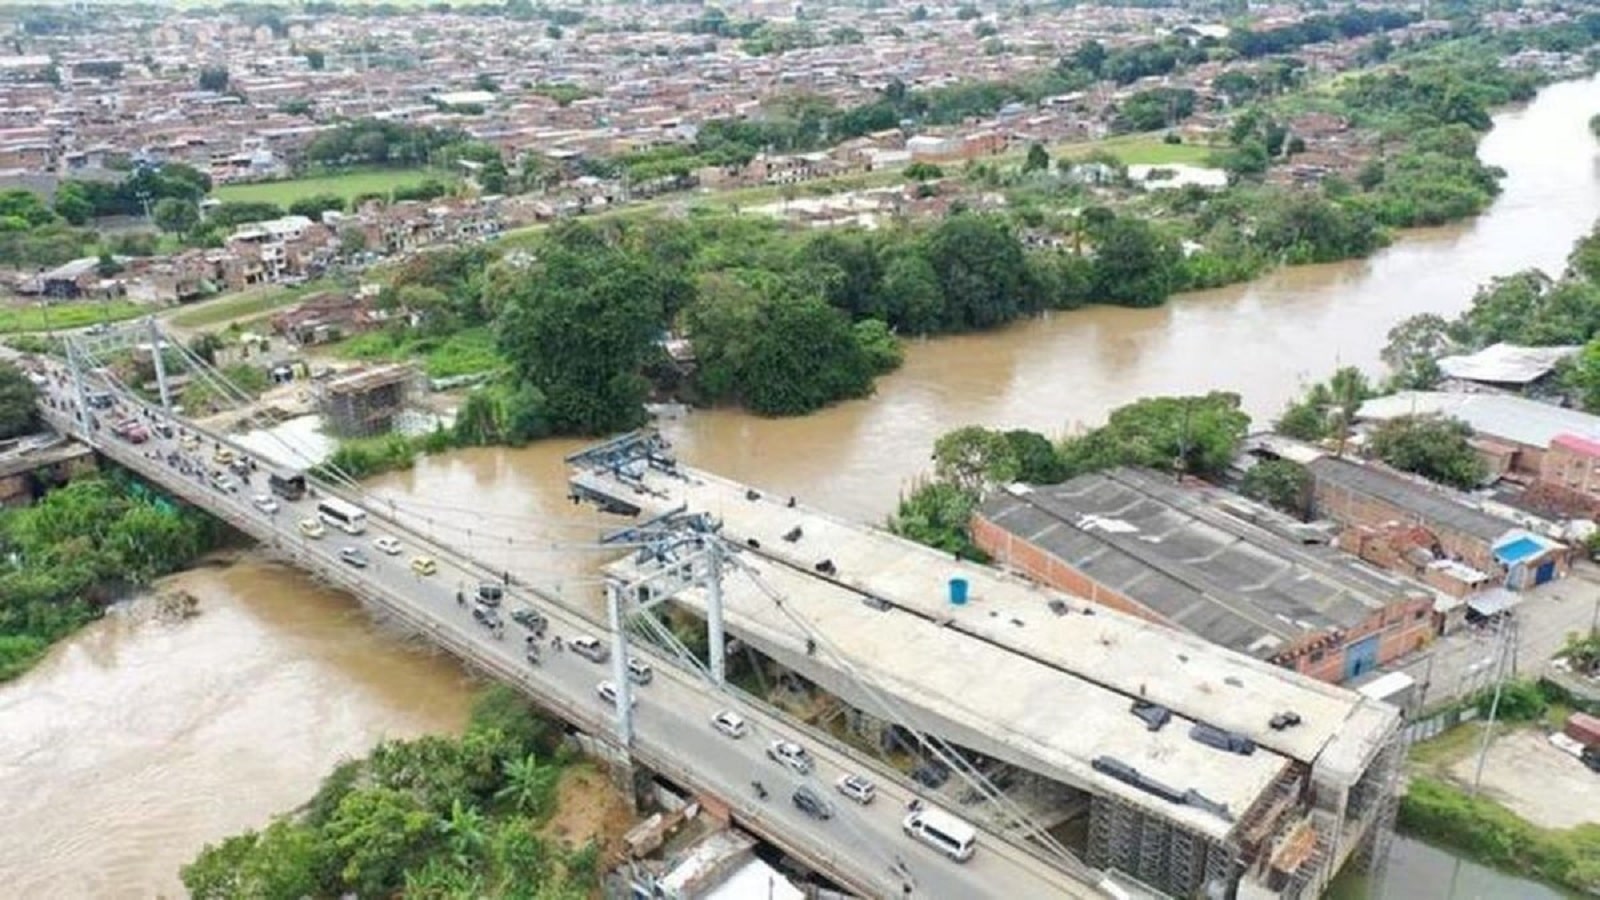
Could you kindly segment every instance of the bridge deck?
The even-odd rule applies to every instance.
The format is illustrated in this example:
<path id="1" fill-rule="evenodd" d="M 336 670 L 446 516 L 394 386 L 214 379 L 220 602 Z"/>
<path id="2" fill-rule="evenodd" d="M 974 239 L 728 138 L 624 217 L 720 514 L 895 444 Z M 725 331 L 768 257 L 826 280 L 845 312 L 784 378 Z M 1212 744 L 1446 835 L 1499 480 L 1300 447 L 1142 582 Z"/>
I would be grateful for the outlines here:
<path id="1" fill-rule="evenodd" d="M 1085 616 L 1088 601 L 1015 578 L 990 567 L 968 563 L 876 529 L 845 522 L 782 496 L 767 495 L 716 475 L 679 466 L 678 475 L 634 466 L 626 479 L 604 469 L 580 469 L 571 476 L 576 489 L 625 500 L 651 515 L 681 506 L 721 518 L 725 534 L 741 543 L 755 538 L 761 553 L 789 563 L 814 585 L 841 584 L 919 614 L 967 636 L 997 644 L 1041 664 L 1040 677 L 1053 670 L 1077 676 L 1082 685 L 1120 695 L 1125 703 L 1140 697 L 1162 705 L 1187 718 L 1244 734 L 1261 746 L 1307 764 L 1329 751 L 1359 768 L 1393 729 L 1395 714 L 1352 691 L 1292 673 L 1186 634 L 1102 607 Z M 1302 724 L 1282 731 L 1271 730 L 1268 720 L 1283 710 L 1299 713 Z M 948 602 L 950 578 L 965 578 L 970 600 L 962 606 Z M 813 569 L 824 560 L 832 561 L 838 574 L 826 579 Z M 796 583 L 796 596 L 808 596 L 809 586 Z M 875 626 L 892 636 L 900 624 Z M 1059 601 L 1066 614 L 1052 612 L 1051 600 Z M 798 540 L 784 540 L 798 526 Z"/>
<path id="2" fill-rule="evenodd" d="M 1129 711 L 1129 699 L 989 642 L 974 640 L 899 609 L 879 610 L 865 604 L 856 592 L 808 577 L 785 565 L 754 558 L 748 562 L 764 582 L 785 598 L 782 609 L 747 577 L 733 573 L 724 579 L 723 598 L 729 631 L 872 714 L 917 723 L 921 728 L 1071 786 L 1121 798 L 1215 840 L 1226 840 L 1240 818 L 1290 764 L 1284 756 L 1263 748 L 1246 757 L 1211 748 L 1189 738 L 1190 720 L 1176 716 L 1155 733 Z M 1192 789 L 1229 808 L 1230 819 L 1201 807 L 1173 803 L 1095 770 L 1090 762 L 1101 756 L 1113 758 L 1178 791 Z M 630 579 L 640 574 L 631 559 L 614 564 L 609 571 Z M 703 613 L 705 599 L 693 589 L 678 596 Z M 896 698 L 896 709 L 884 711 L 871 690 Z M 813 655 L 805 650 L 809 634 L 824 636 Z"/>

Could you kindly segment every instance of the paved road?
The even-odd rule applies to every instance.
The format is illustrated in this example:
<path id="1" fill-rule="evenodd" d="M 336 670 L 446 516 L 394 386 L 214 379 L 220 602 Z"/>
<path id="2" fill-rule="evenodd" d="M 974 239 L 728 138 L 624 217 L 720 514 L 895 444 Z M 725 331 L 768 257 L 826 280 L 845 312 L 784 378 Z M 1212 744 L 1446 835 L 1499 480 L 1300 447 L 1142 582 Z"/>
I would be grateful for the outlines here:
<path id="1" fill-rule="evenodd" d="M 723 799 L 746 826 L 870 895 L 902 897 L 907 883 L 918 897 L 1091 897 L 1099 892 L 993 835 L 980 832 L 976 856 L 959 865 L 901 834 L 900 822 L 912 794 L 906 781 L 762 705 L 717 690 L 694 673 L 677 668 L 644 647 L 633 654 L 653 664 L 655 679 L 637 690 L 634 758 L 689 788 Z M 508 620 L 500 637 L 473 621 L 470 603 L 457 604 L 457 587 L 483 578 L 482 568 L 398 524 L 371 515 L 373 527 L 357 538 L 332 529 L 315 540 L 301 532 L 298 521 L 315 517 L 315 499 L 308 497 L 269 513 L 252 505 L 252 495 L 266 494 L 266 461 L 250 481 L 231 492 L 179 471 L 167 458 L 175 453 L 208 472 L 217 436 L 203 435 L 199 449 L 185 454 L 177 436 L 134 445 L 113 437 L 105 426 L 94 433 L 102 452 L 228 520 L 297 564 L 368 600 L 382 604 L 459 655 L 517 685 L 585 731 L 608 739 L 614 712 L 595 692 L 599 680 L 612 678 L 611 668 L 550 647 L 547 634 L 538 666 L 524 660 L 524 631 Z M 514 588 L 503 611 L 533 604 L 550 619 L 550 635 L 592 634 L 606 641 L 606 630 L 553 603 L 532 604 Z M 816 759 L 816 771 L 802 779 L 765 757 L 767 744 L 780 737 L 803 744 Z M 826 823 L 810 819 L 793 806 L 788 797 L 801 781 L 828 797 L 838 815 Z M 867 772 L 878 785 L 878 800 L 862 808 L 832 789 L 837 778 L 852 772 Z M 737 709 L 750 725 L 750 733 L 737 741 L 710 728 L 709 719 L 723 708 Z M 51 381 L 49 418 L 62 429 L 77 431 L 66 411 L 72 403 L 70 386 Z M 419 553 L 437 560 L 438 573 L 426 577 L 413 571 L 410 559 Z M 359 547 L 370 564 L 361 570 L 341 561 L 341 549 Z M 372 542 L 386 534 L 401 541 L 398 555 L 380 553 Z M 119 411 L 157 413 L 122 394 Z M 756 798 L 751 782 L 760 780 L 770 793 L 766 801 Z M 115 412 L 97 412 L 103 426 L 118 420 Z"/>
<path id="2" fill-rule="evenodd" d="M 1569 633 L 1588 631 L 1600 609 L 1600 568 L 1589 562 L 1579 561 L 1567 578 L 1529 590 L 1513 612 L 1517 622 L 1517 670 L 1520 675 L 1535 676 L 1564 644 Z M 1430 650 L 1398 667 L 1419 682 L 1430 685 L 1420 699 L 1423 707 L 1431 707 L 1452 698 L 1466 696 L 1490 684 L 1497 638 L 1495 630 L 1469 628 L 1438 640 Z"/>

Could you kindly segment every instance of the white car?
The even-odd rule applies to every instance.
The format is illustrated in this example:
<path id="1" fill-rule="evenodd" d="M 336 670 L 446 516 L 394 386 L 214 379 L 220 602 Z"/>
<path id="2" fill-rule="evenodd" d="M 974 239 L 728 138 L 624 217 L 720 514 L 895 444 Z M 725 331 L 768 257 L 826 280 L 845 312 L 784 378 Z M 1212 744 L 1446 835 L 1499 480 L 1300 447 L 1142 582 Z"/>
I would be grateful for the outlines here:
<path id="1" fill-rule="evenodd" d="M 277 500 L 270 495 L 260 494 L 252 497 L 252 504 L 259 510 L 268 514 L 272 514 L 278 511 L 280 506 Z"/>
<path id="2" fill-rule="evenodd" d="M 801 775 L 809 774 L 813 767 L 813 763 L 807 751 L 799 745 L 790 741 L 782 740 L 775 740 L 769 746 L 766 752 L 768 757 L 786 766 Z"/>
<path id="3" fill-rule="evenodd" d="M 735 739 L 741 738 L 748 733 L 748 727 L 744 719 L 736 713 L 730 710 L 721 710 L 715 714 L 711 720 L 714 728 L 729 737 Z"/>
<path id="4" fill-rule="evenodd" d="M 389 536 L 382 536 L 375 539 L 373 542 L 374 547 L 386 555 L 399 555 L 402 551 L 402 545 L 396 538 Z"/>
<path id="5" fill-rule="evenodd" d="M 859 804 L 864 805 L 870 804 L 875 796 L 875 784 L 863 776 L 852 774 L 848 774 L 841 777 L 835 784 L 840 793 Z"/>
<path id="6" fill-rule="evenodd" d="M 300 521 L 298 524 L 299 531 L 305 536 L 312 539 L 320 539 L 325 535 L 326 530 L 322 523 L 318 520 L 313 518 L 309 518 Z"/>
<path id="7" fill-rule="evenodd" d="M 615 684 L 609 680 L 605 680 L 598 683 L 597 688 L 597 693 L 602 700 L 607 704 L 614 707 L 617 701 L 617 692 Z M 630 696 L 630 707 L 636 707 L 638 702 L 637 696 Z"/>

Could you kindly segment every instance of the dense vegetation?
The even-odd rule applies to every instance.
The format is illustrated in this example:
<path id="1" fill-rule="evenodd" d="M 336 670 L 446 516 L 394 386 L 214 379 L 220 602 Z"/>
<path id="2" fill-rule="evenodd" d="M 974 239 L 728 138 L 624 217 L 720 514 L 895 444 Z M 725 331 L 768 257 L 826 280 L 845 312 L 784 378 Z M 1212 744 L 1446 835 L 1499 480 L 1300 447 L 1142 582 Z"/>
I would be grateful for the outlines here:
<path id="1" fill-rule="evenodd" d="M 35 663 L 51 645 L 97 615 L 103 604 L 116 599 L 128 588 L 149 583 L 153 578 L 174 571 L 217 543 L 221 525 L 205 514 L 153 495 L 139 483 L 119 476 L 82 478 L 48 493 L 36 506 L 0 512 L 0 681 L 15 677 Z"/>
<path id="2" fill-rule="evenodd" d="M 933 449 L 934 473 L 903 498 L 887 524 L 890 530 L 909 539 L 967 558 L 982 559 L 982 553 L 972 544 L 968 528 L 972 512 L 989 493 L 1009 483 L 1054 484 L 1094 471 L 1129 465 L 1215 478 L 1229 465 L 1249 427 L 1250 417 L 1239 408 L 1239 396 L 1215 391 L 1204 396 L 1147 398 L 1112 411 L 1106 424 L 1052 444 L 1045 436 L 1025 429 L 998 431 L 976 426 L 963 427 L 939 437 Z"/>
<path id="3" fill-rule="evenodd" d="M 1531 824 L 1492 800 L 1471 796 L 1451 785 L 1432 777 L 1418 776 L 1411 778 L 1401 804 L 1397 825 L 1404 831 L 1430 841 L 1453 847 L 1488 865 L 1532 876 L 1585 893 L 1600 889 L 1600 825 L 1586 824 L 1569 830 L 1545 829 Z"/>
<path id="4" fill-rule="evenodd" d="M 36 429 L 40 421 L 37 399 L 37 390 L 21 370 L 7 362 L 0 361 L 0 441 L 31 433 Z"/>
<path id="5" fill-rule="evenodd" d="M 208 846 L 181 873 L 185 888 L 197 900 L 355 896 L 457 897 L 556 900 L 576 900 L 597 894 L 599 844 L 569 849 L 546 837 L 541 829 L 556 807 L 558 783 L 573 764 L 560 745 L 560 725 L 540 715 L 509 688 L 497 686 L 486 691 L 475 704 L 466 733 L 459 738 L 435 736 L 381 743 L 366 759 L 343 762 L 325 780 L 315 796 L 299 812 Z"/>

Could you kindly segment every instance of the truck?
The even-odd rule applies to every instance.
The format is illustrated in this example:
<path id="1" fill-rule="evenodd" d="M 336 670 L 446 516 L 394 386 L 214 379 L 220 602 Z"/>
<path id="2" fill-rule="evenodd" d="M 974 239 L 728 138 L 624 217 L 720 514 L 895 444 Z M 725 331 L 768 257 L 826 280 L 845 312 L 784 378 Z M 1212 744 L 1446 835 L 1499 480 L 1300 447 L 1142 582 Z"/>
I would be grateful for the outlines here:
<path id="1" fill-rule="evenodd" d="M 305 495 L 307 490 L 305 475 L 297 471 L 275 471 L 268 474 L 268 490 L 287 501 L 297 501 Z"/>
<path id="2" fill-rule="evenodd" d="M 1574 712 L 1567 719 L 1563 732 L 1568 739 L 1582 746 L 1579 755 L 1580 760 L 1593 771 L 1600 773 L 1600 718 L 1581 712 Z"/>

